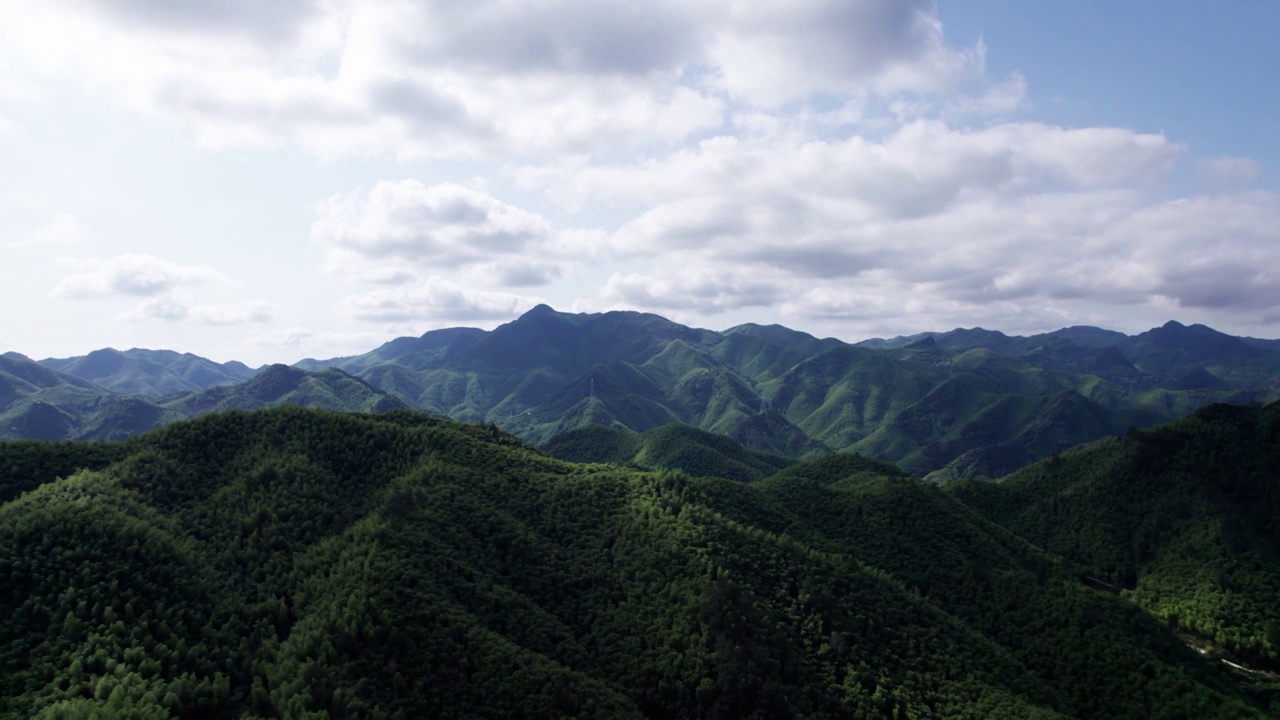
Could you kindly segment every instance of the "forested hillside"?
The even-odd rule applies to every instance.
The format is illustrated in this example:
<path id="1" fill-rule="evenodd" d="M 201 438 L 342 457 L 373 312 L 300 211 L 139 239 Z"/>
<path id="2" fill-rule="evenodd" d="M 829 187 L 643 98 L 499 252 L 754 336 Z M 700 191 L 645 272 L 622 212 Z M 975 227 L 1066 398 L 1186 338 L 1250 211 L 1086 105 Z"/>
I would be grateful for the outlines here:
<path id="1" fill-rule="evenodd" d="M 730 438 L 676 423 L 639 433 L 595 425 L 583 426 L 552 439 L 542 450 L 555 457 L 567 461 L 624 464 L 648 468 L 681 470 L 693 476 L 708 476 L 747 482 L 763 479 L 796 462 L 783 456 L 752 452 Z"/>
<path id="2" fill-rule="evenodd" d="M 1280 669 L 1280 481 L 1280 402 L 1264 407 L 1212 405 L 1179 422 L 1148 431 L 1138 431 L 1041 462 L 997 483 L 967 482 L 952 487 L 955 496 L 999 524 L 1039 546 L 1076 564 L 1082 572 L 1125 591 L 1135 602 L 1171 624 L 1205 640 L 1234 659 L 1274 670 Z"/>
<path id="3" fill-rule="evenodd" d="M 488 424 L 463 424 L 399 411 L 369 416 L 283 408 L 218 413 L 172 425 L 121 445 L 0 443 L 0 468 L 10 492 L 0 511 L 0 717 L 261 717 L 1054 718 L 1263 718 L 1280 711 L 1265 695 L 1248 693 L 1223 667 L 1193 652 L 1160 622 L 1126 599 L 1081 584 L 1077 573 L 933 486 L 871 459 L 839 454 L 796 465 L 757 483 L 555 460 Z"/>

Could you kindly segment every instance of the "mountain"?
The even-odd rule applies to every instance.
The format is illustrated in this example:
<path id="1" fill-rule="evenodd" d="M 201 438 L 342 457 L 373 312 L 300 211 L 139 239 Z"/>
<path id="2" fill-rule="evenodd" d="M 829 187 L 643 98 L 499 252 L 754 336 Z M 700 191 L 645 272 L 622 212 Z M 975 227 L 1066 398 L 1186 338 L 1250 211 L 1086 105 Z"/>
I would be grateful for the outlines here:
<path id="1" fill-rule="evenodd" d="M 1145 390 L 1155 388 L 1184 389 L 1276 390 L 1280 366 L 1280 341 L 1233 337 L 1199 324 L 1188 326 L 1171 321 L 1162 326 L 1134 336 L 1088 326 L 1076 326 L 1030 337 L 1012 336 L 979 328 L 864 341 L 859 345 L 881 349 L 899 348 L 926 338 L 932 338 L 938 346 L 957 352 L 984 349 L 1006 356 L 1024 359 L 1045 367 L 1071 372 L 1087 372 L 1126 386 Z"/>
<path id="2" fill-rule="evenodd" d="M 733 438 L 754 452 L 809 459 L 832 451 L 861 452 L 942 481 L 978 475 L 996 477 L 1084 442 L 1174 419 L 1214 402 L 1244 403 L 1277 397 L 1280 352 L 1203 327 L 1172 323 L 1133 337 L 1097 328 L 1075 327 L 1026 338 L 978 328 L 851 344 L 774 325 L 743 324 L 721 332 L 690 328 L 652 314 L 634 312 L 562 313 L 542 305 L 495 329 L 451 328 L 393 340 L 363 355 L 299 362 L 295 370 L 331 374 L 296 393 L 280 369 L 253 371 L 227 363 L 220 377 L 193 371 L 213 365 L 171 352 L 102 350 L 65 364 L 102 381 L 155 393 L 176 383 L 228 379 L 234 372 L 275 373 L 264 385 L 284 387 L 279 393 L 235 382 L 155 399 L 158 411 L 134 398 L 130 413 L 148 416 L 132 425 L 135 433 L 174 419 L 218 409 L 290 402 L 333 409 L 370 410 L 403 407 L 472 422 L 489 422 L 538 445 L 588 423 L 641 433 L 675 422 Z M 119 437 L 124 430 L 83 427 L 87 415 L 46 399 L 31 420 L 9 425 L 9 434 L 42 433 L 41 437 Z"/>
<path id="3" fill-rule="evenodd" d="M 403 337 L 392 340 L 370 352 L 356 356 L 326 360 L 307 359 L 294 364 L 299 368 L 310 370 L 320 370 L 332 367 L 339 367 L 349 372 L 358 372 L 374 366 L 388 363 L 413 370 L 423 370 L 438 367 L 451 359 L 468 346 L 485 335 L 485 331 L 474 328 L 449 328 L 429 332 L 417 338 Z"/>
<path id="4" fill-rule="evenodd" d="M 1148 717 L 1263 718 L 1280 708 L 1131 602 L 1082 582 L 1075 571 L 937 488 L 868 458 L 831 454 L 753 483 L 555 460 L 490 425 L 459 423 L 400 411 L 362 416 L 282 407 L 263 411 L 215 413 L 134 438 L 115 458 L 55 458 L 76 445 L 57 446 L 27 462 L 39 484 L 0 507 L 0 708 L 1 717 L 292 717 L 1115 718 Z M 98 468 L 55 477 L 80 459 Z M 0 443 L 0 477 L 5 471 L 13 444 Z"/>
<path id="5" fill-rule="evenodd" d="M 1270 350 L 1280 350 L 1280 339 L 1261 339 L 1249 337 L 1240 337 L 1240 340 L 1252 346 Z"/>
<path id="6" fill-rule="evenodd" d="M 0 355 L 0 437 L 48 440 L 121 440 L 179 420 L 225 409 L 253 409 L 285 403 L 336 410 L 380 412 L 406 407 L 400 400 L 335 368 L 313 373 L 281 365 L 269 367 L 250 380 L 236 385 L 220 385 L 201 391 L 156 399 L 116 393 L 81 378 L 46 367 L 15 354 Z"/>
<path id="7" fill-rule="evenodd" d="M 39 361 L 43 366 L 90 381 L 103 388 L 114 392 L 156 398 L 242 382 L 252 377 L 257 372 L 238 362 L 219 363 L 188 353 L 160 350 L 131 349 L 123 352 L 107 348 L 94 351 L 84 356 L 60 359 L 51 358 Z"/>
<path id="8" fill-rule="evenodd" d="M 167 400 L 164 405 L 189 418 L 207 413 L 230 409 L 255 409 L 285 404 L 333 410 L 380 412 L 406 408 L 405 403 L 366 382 L 335 368 L 311 372 L 279 364 L 266 368 L 249 381 L 237 385 L 221 386 Z"/>
<path id="9" fill-rule="evenodd" d="M 762 480 L 795 462 L 782 456 L 752 452 L 730 438 L 676 423 L 640 433 L 594 425 L 582 426 L 552 439 L 542 450 L 554 457 L 573 462 L 626 464 L 655 469 L 677 469 L 695 476 L 710 476 L 746 482 Z"/>
<path id="10" fill-rule="evenodd" d="M 798 457 L 834 450 L 858 451 L 903 464 L 918 475 L 942 470 L 945 478 L 1005 473 L 1080 442 L 1171 419 L 1213 401 L 1247 401 L 1261 390 L 1246 390 L 1204 368 L 1172 379 L 1144 374 L 1120 349 L 1079 346 L 1066 337 L 1019 338 L 985 330 L 960 331 L 871 347 L 856 347 L 777 326 L 741 325 L 720 333 L 688 328 L 655 315 L 629 312 L 572 315 L 541 306 L 491 332 L 454 329 L 393 341 L 366 355 L 303 364 L 343 368 L 402 400 L 409 407 L 464 420 L 492 422 L 538 445 L 586 423 L 642 432 L 675 422 L 735 438 L 752 450 Z M 957 392 L 974 400 L 942 423 L 938 404 Z"/>
<path id="11" fill-rule="evenodd" d="M 15 353 L 0 356 L 0 438 L 115 440 L 143 432 L 183 417 L 143 398 L 113 393 L 89 381 L 45 367 Z"/>
<path id="12" fill-rule="evenodd" d="M 954 495 L 992 521 L 1078 566 L 1081 573 L 1122 591 L 1135 603 L 1226 655 L 1280 671 L 1280 556 L 1280 487 L 1275 470 L 1280 467 L 1280 402 L 1263 407 L 1211 405 L 1180 421 L 1148 431 L 1137 431 L 1046 460 L 1013 474 L 998 483 L 966 481 L 950 487 Z"/>

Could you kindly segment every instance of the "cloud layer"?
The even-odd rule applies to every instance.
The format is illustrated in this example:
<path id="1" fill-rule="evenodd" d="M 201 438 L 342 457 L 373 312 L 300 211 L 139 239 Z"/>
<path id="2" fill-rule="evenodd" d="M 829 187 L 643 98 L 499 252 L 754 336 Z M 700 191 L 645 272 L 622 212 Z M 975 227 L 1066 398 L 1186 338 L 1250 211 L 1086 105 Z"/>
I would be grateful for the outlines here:
<path id="1" fill-rule="evenodd" d="M 309 245 L 334 288 L 333 305 L 359 326 L 495 324 L 549 297 L 584 309 L 639 308 L 712 324 L 745 312 L 849 337 L 979 324 L 1026 332 L 1075 323 L 1160 322 L 1171 316 L 1280 333 L 1273 267 L 1280 267 L 1280 197 L 1264 189 L 1265 168 L 1249 157 L 1200 156 L 1180 139 L 1142 128 L 1058 125 L 1045 115 L 1024 76 L 988 77 L 986 44 L 950 41 L 933 0 L 676 1 L 484 0 L 287 0 L 272 3 L 49 0 L 0 7 L 0 61 L 27 89 L 51 78 L 171 124 L 210 149 L 307 153 L 328 162 L 395 158 L 403 171 L 362 189 L 350 187 L 316 203 Z M 137 297 L 130 319 L 227 325 L 274 322 L 283 309 L 253 300 L 216 305 L 192 301 L 192 288 L 229 281 L 217 271 L 120 251 L 114 258 L 78 265 L 51 290 L 57 298 Z M 35 245 L 80 236 L 85 230 L 70 213 L 19 242 Z M 482 180 L 441 181 L 445 158 L 481 169 Z M 258 336 L 276 344 L 303 343 L 285 329 Z"/>
<path id="2" fill-rule="evenodd" d="M 785 4 L 660 0 L 640 6 L 620 0 L 533 0 L 529 2 L 409 0 L 244 3 L 54 0 L 21 3 L 0 12 L 8 55 L 38 75 L 68 76 L 144 111 L 189 126 L 210 146 L 255 146 L 293 143 L 330 156 L 381 151 L 407 157 L 544 153 L 593 153 L 604 147 L 658 148 L 722 126 L 727 111 L 744 107 L 774 108 L 820 96 L 884 97 L 905 92 L 929 96 L 982 82 L 984 47 L 955 49 L 946 43 L 932 0 L 810 0 Z"/>

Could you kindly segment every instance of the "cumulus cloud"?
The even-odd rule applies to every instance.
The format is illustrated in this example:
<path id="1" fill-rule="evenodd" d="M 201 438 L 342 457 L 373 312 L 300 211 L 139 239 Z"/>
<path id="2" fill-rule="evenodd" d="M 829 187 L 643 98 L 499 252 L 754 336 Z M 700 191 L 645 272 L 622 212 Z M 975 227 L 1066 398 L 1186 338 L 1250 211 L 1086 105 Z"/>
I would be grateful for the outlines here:
<path id="1" fill-rule="evenodd" d="M 333 197 L 318 205 L 318 217 L 312 227 L 312 239 L 326 250 L 326 270 L 381 284 L 395 285 L 411 282 L 421 274 L 450 270 L 470 269 L 470 278 L 487 285 L 539 285 L 550 281 L 560 272 L 544 258 L 554 248 L 552 227 L 542 217 L 496 199 L 480 191 L 454 184 L 427 186 L 413 179 L 396 182 L 381 182 L 368 192 Z"/>
<path id="2" fill-rule="evenodd" d="M 136 322 L 155 320 L 170 322 L 189 321 L 201 324 L 219 326 L 269 322 L 274 318 L 277 308 L 272 304 L 255 301 L 249 301 L 227 304 L 190 304 L 188 299 L 167 295 L 148 299 L 134 308 L 118 316 L 119 319 Z"/>
<path id="3" fill-rule="evenodd" d="M 947 43 L 933 0 L 810 0 L 784 4 L 661 0 L 641 5 L 615 0 L 586 3 L 564 0 L 451 2 L 447 0 L 311 1 L 170 3 L 148 0 L 90 3 L 83 0 L 52 0 L 0 11 L 0 60 L 41 75 L 71 78 L 108 97 L 191 128 L 209 146 L 297 145 L 327 156 L 377 152 L 409 157 L 581 152 L 664 146 L 722 126 L 727 113 L 750 107 L 776 107 L 821 96 L 886 97 L 984 87 L 984 47 L 956 48 Z"/>
<path id="4" fill-rule="evenodd" d="M 667 204 L 709 202 L 705 199 L 770 196 L 772 206 L 819 196 L 854 216 L 866 219 L 930 214 L 969 194 L 1018 196 L 1045 190 L 1115 186 L 1161 178 L 1183 154 L 1185 149 L 1161 136 L 1117 128 L 1066 128 L 1036 123 L 1006 123 L 978 129 L 955 128 L 939 121 L 917 120 L 902 126 L 878 142 L 856 135 L 827 141 L 785 132 L 757 137 L 718 136 L 657 159 L 617 164 L 529 166 L 512 169 L 513 176 L 526 187 L 543 189 L 570 209 L 598 199 L 642 208 Z"/>
<path id="5" fill-rule="evenodd" d="M 87 232 L 87 226 L 78 220 L 74 214 L 67 213 L 59 216 L 51 222 L 35 230 L 30 235 L 9 244 L 13 248 L 35 245 L 55 245 L 75 243 L 83 239 Z"/>
<path id="6" fill-rule="evenodd" d="M 757 306 L 773 306 L 784 297 L 783 288 L 771 282 L 756 280 L 745 273 L 717 272 L 711 269 L 683 267 L 649 275 L 634 273 L 614 273 L 602 288 L 601 297 L 608 305 L 679 311 L 691 311 L 706 315 L 712 315 L 728 310 Z"/>
<path id="7" fill-rule="evenodd" d="M 307 343 L 317 336 L 315 332 L 306 328 L 294 326 L 287 328 L 279 329 L 253 336 L 249 340 L 249 344 L 283 347 L 297 347 Z"/>
<path id="8" fill-rule="evenodd" d="M 118 319 L 134 322 L 141 322 L 151 320 L 159 320 L 169 322 L 175 322 L 187 319 L 190 315 L 190 308 L 183 302 L 168 296 L 162 296 L 145 301 L 134 308 L 118 316 Z"/>
<path id="9" fill-rule="evenodd" d="M 563 212 L 544 216 L 503 201 L 478 184 L 384 181 L 365 191 L 336 195 L 320 203 L 310 233 L 329 273 L 365 286 L 347 299 L 348 315 L 365 322 L 495 321 L 512 317 L 536 301 L 525 293 L 571 280 L 590 304 L 707 315 L 768 306 L 800 325 L 816 321 L 844 334 L 876 332 L 907 314 L 938 327 L 979 322 L 1011 330 L 1132 313 L 1205 312 L 1277 322 L 1280 310 L 1270 298 L 1276 257 L 1277 197 L 1264 193 L 1197 195 L 1186 184 L 1211 179 L 1235 190 L 1262 177 L 1259 163 L 1244 157 L 1197 158 L 1174 138 L 1124 127 L 1062 127 L 1019 117 L 1031 106 L 1025 77 L 987 78 L 986 46 L 949 43 L 934 0 L 800 0 L 796 2 L 564 0 L 284 0 L 278 3 L 51 0 L 0 7 L 0 69 L 24 81 L 66 78 L 95 94 L 187 128 L 209 147 L 297 147 L 329 159 L 383 154 L 405 159 L 461 157 L 490 171 L 497 162 L 522 189 L 544 193 Z M 265 322 L 273 310 L 258 303 L 194 306 L 178 293 L 188 285 L 225 279 L 212 271 L 133 254 L 78 266 L 52 290 L 57 297 L 138 296 L 137 318 L 214 323 Z"/>
<path id="10" fill-rule="evenodd" d="M 317 331 L 304 327 L 293 326 L 269 330 L 250 336 L 245 342 L 250 346 L 269 349 L 280 352 L 287 351 L 297 354 L 307 353 L 314 357 L 331 357 L 365 352 L 396 335 L 395 331 L 385 332 L 349 332 Z"/>
<path id="11" fill-rule="evenodd" d="M 788 132 L 714 138 L 664 157 L 617 165 L 574 164 L 516 169 L 513 176 L 528 187 L 542 189 L 569 207 L 606 203 L 635 209 L 636 214 L 608 237 L 610 252 L 643 268 L 613 275 L 598 292 L 602 302 L 659 310 L 696 310 L 704 315 L 762 305 L 773 306 L 796 323 L 842 324 L 842 333 L 864 333 L 905 316 L 937 318 L 945 326 L 978 322 L 1025 327 L 1091 314 L 1106 305 L 1160 311 L 1226 309 L 1260 318 L 1276 304 L 1266 289 L 1280 257 L 1274 238 L 1278 198 L 1265 193 L 1166 200 L 1148 189 L 1161 186 L 1188 151 L 1162 136 L 1117 128 L 1066 128 L 1034 123 L 1003 123 L 975 129 L 956 128 L 939 121 L 914 121 L 875 141 L 860 136 L 823 140 Z"/>
<path id="12" fill-rule="evenodd" d="M 725 21 L 714 29 L 708 51 L 710 64 L 718 70 L 718 80 L 730 94 L 756 105 L 773 106 L 804 99 L 815 93 L 842 93 L 911 91 L 927 92 L 951 89 L 982 73 L 984 51 L 981 45 L 967 50 L 952 49 L 946 42 L 933 0 L 805 0 L 794 3 L 725 3 Z"/>
<path id="13" fill-rule="evenodd" d="M 249 323 L 264 323 L 273 320 L 276 312 L 276 306 L 268 303 L 256 301 L 246 301 L 237 303 L 194 306 L 191 310 L 191 317 L 198 322 L 210 325 L 235 325 Z"/>
<path id="14" fill-rule="evenodd" d="M 107 2 L 91 2 L 87 0 L 72 0 L 66 4 L 82 12 L 96 13 L 127 23 L 138 23 L 153 28 L 203 34 L 208 32 L 247 33 L 260 37 L 263 42 L 278 40 L 292 35 L 297 27 L 319 10 L 320 3 L 315 0 L 275 0 L 265 3 L 246 3 L 241 0 L 204 0 L 200 2 L 169 2 L 165 0 L 111 0 Z"/>
<path id="15" fill-rule="evenodd" d="M 394 322 L 441 320 L 468 322 L 512 319 L 540 302 L 537 298 L 527 297 L 505 292 L 477 290 L 435 275 L 422 284 L 391 289 L 380 289 L 348 297 L 347 307 L 354 318 L 369 321 Z"/>
<path id="16" fill-rule="evenodd" d="M 145 254 L 124 254 L 103 261 L 91 260 L 73 260 L 63 261 L 82 270 L 61 279 L 50 292 L 54 298 L 90 299 L 114 296 L 157 296 L 185 286 L 214 282 L 225 282 L 228 278 L 215 270 L 197 266 L 185 266 Z"/>

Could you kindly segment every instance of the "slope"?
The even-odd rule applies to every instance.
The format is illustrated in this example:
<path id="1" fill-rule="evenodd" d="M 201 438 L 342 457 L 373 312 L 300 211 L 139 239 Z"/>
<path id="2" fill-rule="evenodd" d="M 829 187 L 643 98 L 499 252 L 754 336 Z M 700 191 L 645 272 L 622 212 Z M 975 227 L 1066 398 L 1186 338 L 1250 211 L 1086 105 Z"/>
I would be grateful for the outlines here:
<path id="1" fill-rule="evenodd" d="M 1280 491 L 1275 469 L 1280 467 L 1280 403 L 1263 408 L 1215 405 L 1170 425 L 1108 441 L 1044 461 L 995 483 L 966 482 L 953 487 L 954 495 L 1000 525 L 1077 564 L 1087 575 L 1131 593 L 1132 600 L 1173 625 L 1206 639 L 1232 655 L 1272 668 L 1280 668 L 1280 609 L 1274 601 L 1280 594 Z"/>
<path id="2" fill-rule="evenodd" d="M 272 365 L 250 380 L 237 385 L 214 387 L 201 392 L 166 399 L 164 406 L 186 417 L 193 417 L 207 413 L 230 409 L 254 409 L 286 404 L 334 410 L 380 412 L 405 408 L 404 403 L 363 381 L 337 369 L 332 368 L 315 372 L 309 372 L 282 365 Z"/>
<path id="3" fill-rule="evenodd" d="M 628 464 L 655 469 L 677 469 L 694 476 L 709 476 L 744 482 L 757 481 L 769 476 L 794 462 L 781 456 L 752 452 L 730 438 L 676 423 L 637 433 L 595 425 L 582 426 L 553 439 L 542 449 L 553 457 L 573 462 Z"/>
<path id="4" fill-rule="evenodd" d="M 365 417 L 286 407 L 214 414 L 146 435 L 118 463 L 42 484 L 0 509 L 0 716 L 271 717 L 853 717 L 857 718 L 1262 717 L 1267 710 L 1130 604 L 1085 588 L 1044 556 L 976 517 L 933 487 L 855 458 L 862 474 L 846 475 L 840 458 L 757 484 L 556 461 L 487 425 L 467 425 L 399 412 Z M 1047 646 L 1075 636 L 1068 653 L 1053 654 Z"/>

